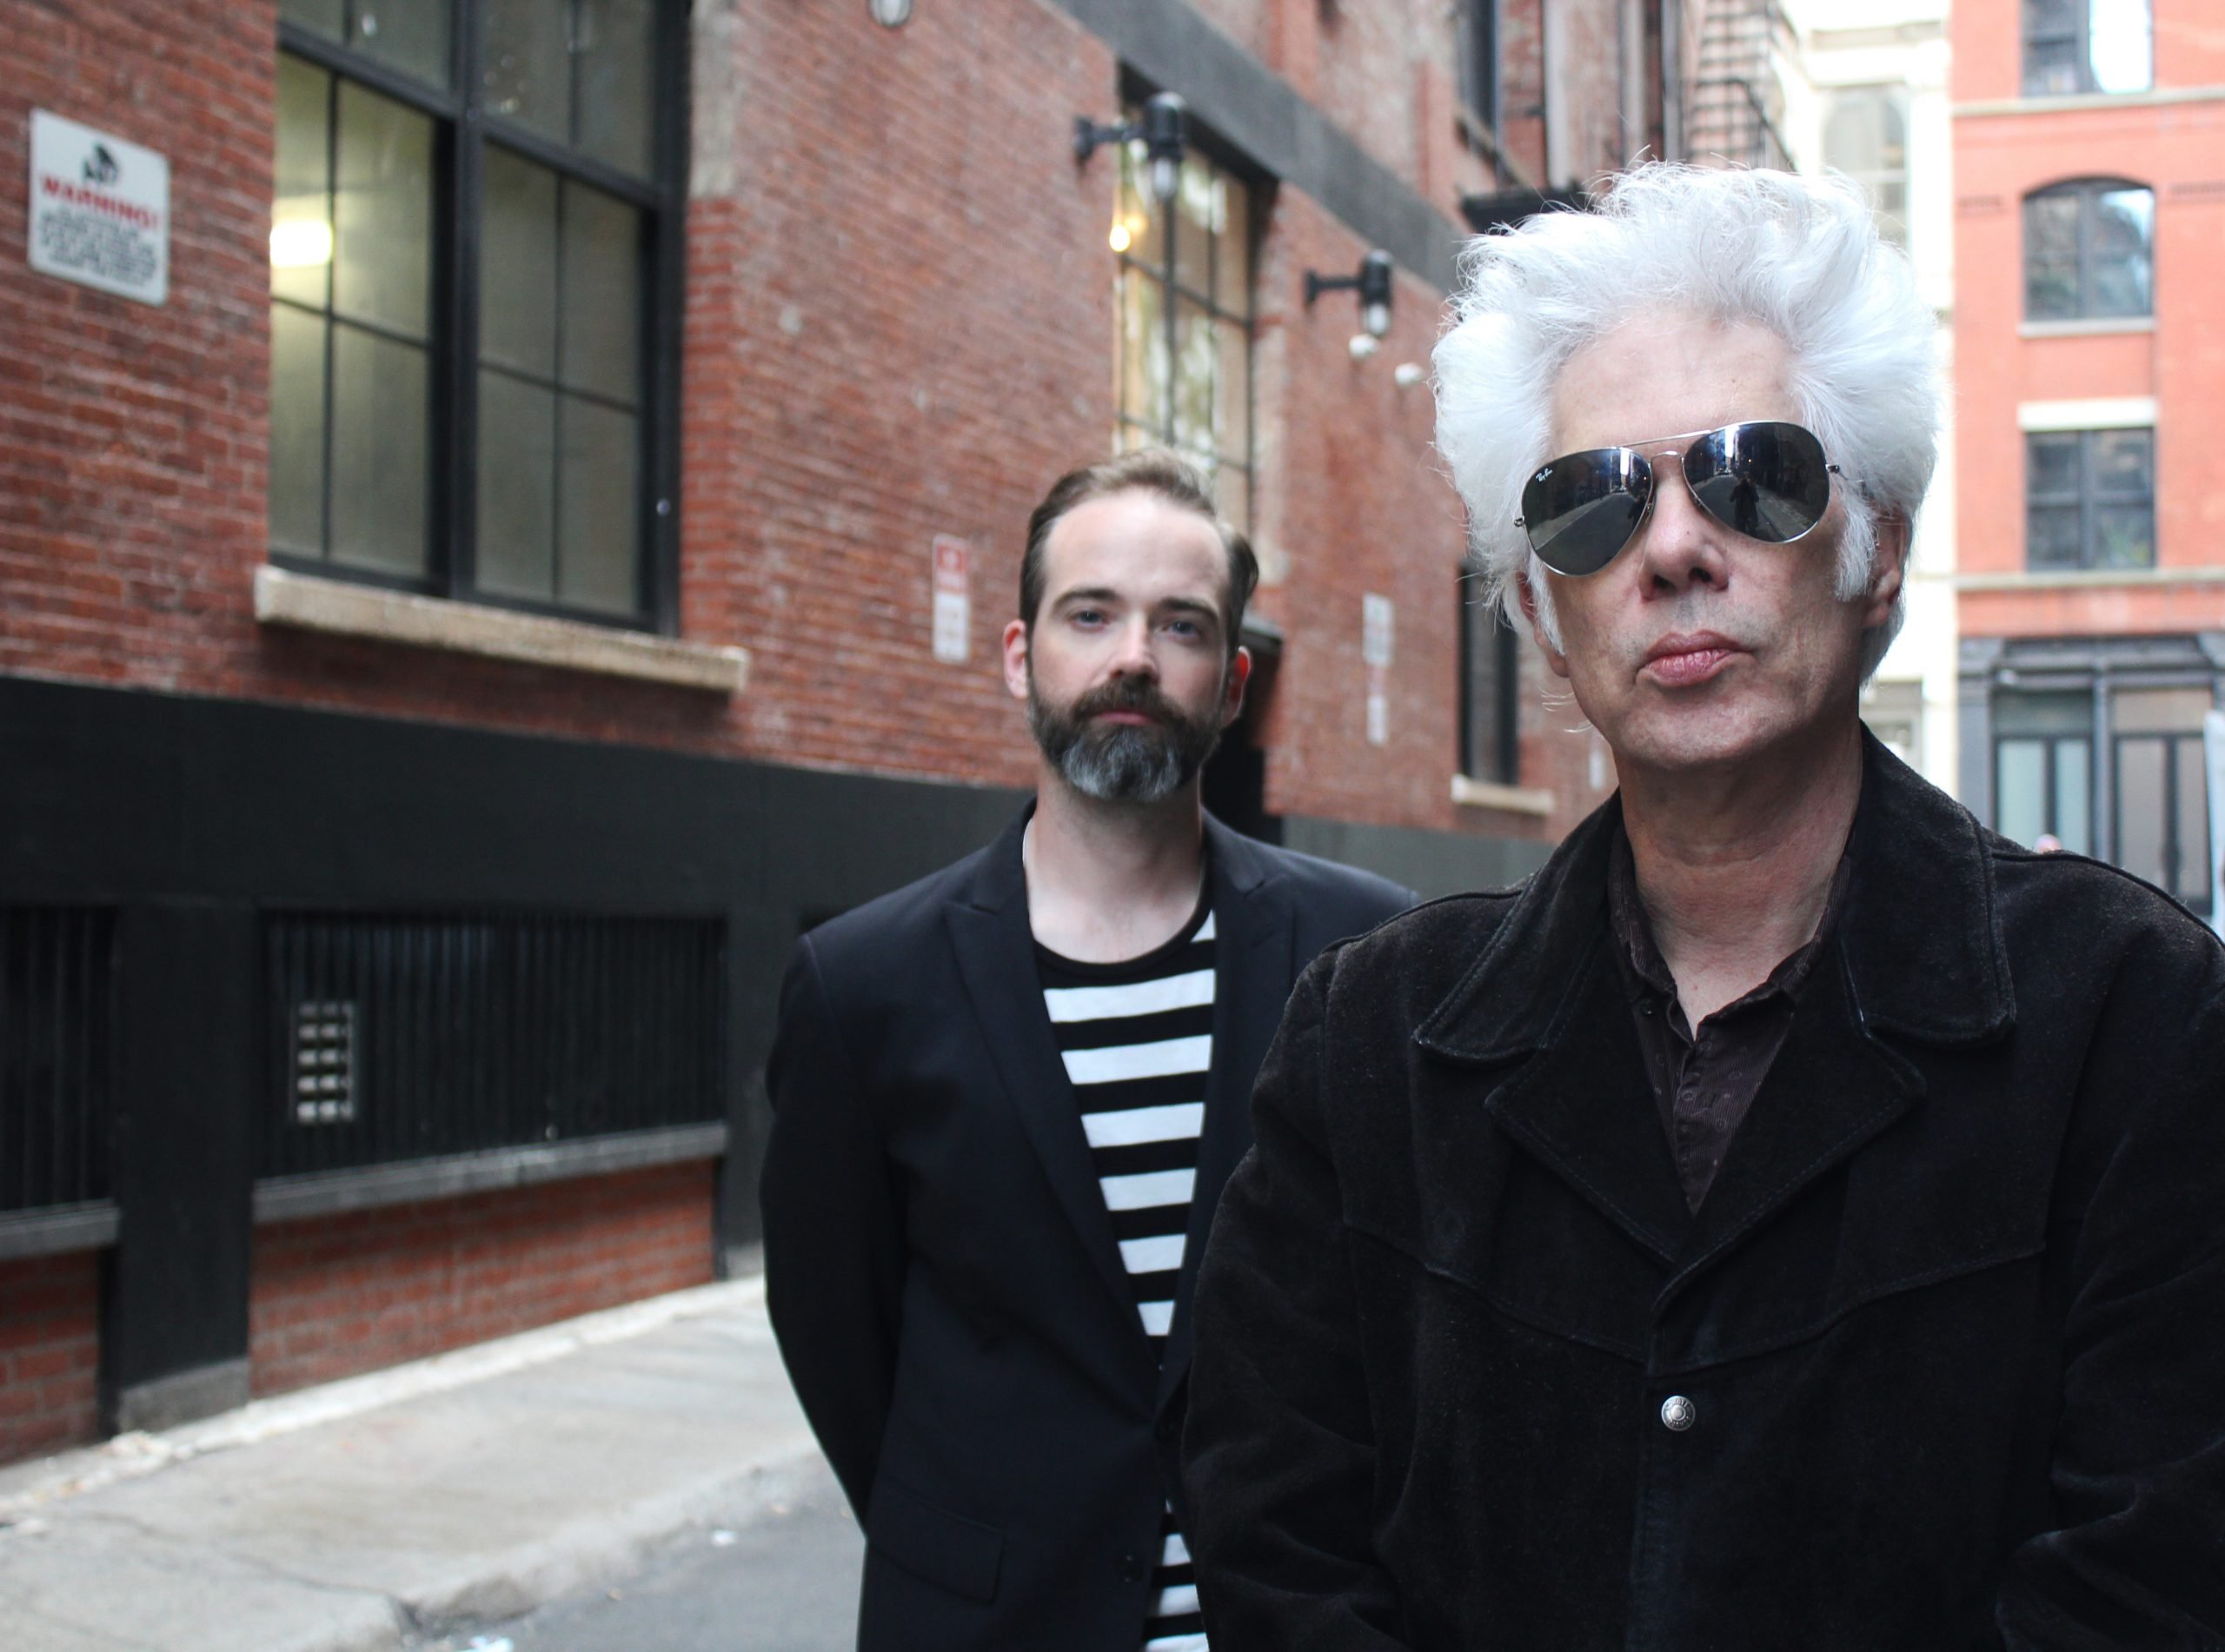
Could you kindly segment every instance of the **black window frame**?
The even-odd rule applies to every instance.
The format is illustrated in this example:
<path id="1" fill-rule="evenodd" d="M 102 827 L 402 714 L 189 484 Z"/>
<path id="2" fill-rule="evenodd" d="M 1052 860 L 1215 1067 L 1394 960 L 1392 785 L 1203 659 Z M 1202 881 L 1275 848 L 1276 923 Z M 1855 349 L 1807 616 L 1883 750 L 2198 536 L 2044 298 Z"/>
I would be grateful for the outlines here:
<path id="1" fill-rule="evenodd" d="M 276 50 L 402 104 L 434 123 L 431 319 L 428 343 L 427 568 L 416 577 L 269 550 L 270 563 L 296 572 L 607 627 L 676 636 L 680 623 L 680 362 L 684 316 L 687 109 L 687 10 L 683 0 L 654 0 L 650 176 L 643 180 L 482 109 L 486 0 L 452 0 L 448 87 L 436 87 L 287 19 L 278 19 Z M 624 614 L 478 589 L 474 580 L 476 530 L 478 305 L 484 151 L 490 141 L 557 175 L 611 195 L 642 215 L 641 413 L 635 612 Z M 326 511 L 330 512 L 330 435 L 323 458 Z"/>
<path id="2" fill-rule="evenodd" d="M 2152 185 L 2130 178 L 2098 176 L 2059 181 L 2032 190 L 2022 199 L 2020 222 L 2020 273 L 2024 287 L 2023 314 L 2026 322 L 2043 327 L 2069 322 L 2122 322 L 2133 325 L 2154 318 L 2155 306 L 2155 192 Z M 2131 312 L 2104 311 L 2099 299 L 2101 258 L 2097 251 L 2097 224 L 2102 197 L 2128 192 L 2145 193 L 2149 197 L 2146 310 Z M 2077 302 L 2076 310 L 2069 315 L 2036 315 L 2032 304 L 2033 213 L 2038 202 L 2073 196 L 2078 201 L 2077 259 Z"/>
<path id="3" fill-rule="evenodd" d="M 2161 824 L 2161 855 L 2164 892 L 2195 912 L 2206 912 L 2213 899 L 2208 839 L 2191 847 L 2182 841 L 2180 831 L 2182 750 L 2191 746 L 2198 755 L 2195 769 L 2206 774 L 2200 755 L 2204 740 L 2203 733 L 2155 730 L 2118 732 L 2110 733 L 2110 799 L 2113 851 L 2117 858 L 2124 855 L 2124 753 L 2127 746 L 2143 743 L 2162 746 L 2164 797 Z M 2185 874 L 2190 866 L 2200 870 L 2200 886 L 2189 887 Z M 2202 799 L 2204 818 L 2208 813 L 2206 785 Z"/>
<path id="4" fill-rule="evenodd" d="M 2092 54 L 2093 14 L 2096 4 L 2122 3 L 2123 0 L 2076 0 L 2070 31 L 2037 31 L 2032 26 L 2029 3 L 2022 6 L 2019 29 L 2021 56 L 2020 91 L 2026 97 L 2091 96 L 2138 96 L 2155 88 L 2154 6 L 2151 0 L 2140 0 L 2147 6 L 2149 48 L 2148 76 L 2144 87 L 2112 91 L 2102 88 L 2094 78 Z M 2034 47 L 2068 43 L 2073 46 L 2078 85 L 2068 91 L 2035 86 Z"/>
<path id="5" fill-rule="evenodd" d="M 2154 426 L 2127 426 L 2095 429 L 2036 430 L 2025 432 L 2025 567 L 2031 572 L 2111 571 L 2155 567 L 2158 550 L 2155 511 L 2156 489 L 2156 456 Z M 2097 487 L 2096 439 L 2137 432 L 2149 437 L 2148 485 L 2145 494 L 2108 493 Z M 2107 563 L 2096 561 L 2097 519 L 2101 508 L 2136 504 L 2145 504 L 2149 523 L 2147 561 L 2135 564 Z M 2080 520 L 2079 556 L 2076 564 L 2036 564 L 2032 560 L 2034 536 L 2030 526 L 2032 511 L 2042 508 L 2060 508 L 2076 504 Z M 2035 455 L 2036 444 L 2074 438 L 2078 443 L 2078 481 L 2075 492 L 2039 494 L 2034 483 L 2039 469 Z"/>
<path id="6" fill-rule="evenodd" d="M 1455 582 L 1459 610 L 1458 636 L 1458 727 L 1459 773 L 1469 779 L 1503 785 L 1520 783 L 1519 713 L 1520 639 L 1498 605 L 1481 600 L 1474 576 L 1463 573 Z M 1489 696 L 1478 695 L 1478 680 L 1488 680 Z M 1489 699 L 1488 715 L 1479 714 L 1478 700 Z M 1482 647 L 1478 632 L 1486 632 L 1490 646 Z"/>

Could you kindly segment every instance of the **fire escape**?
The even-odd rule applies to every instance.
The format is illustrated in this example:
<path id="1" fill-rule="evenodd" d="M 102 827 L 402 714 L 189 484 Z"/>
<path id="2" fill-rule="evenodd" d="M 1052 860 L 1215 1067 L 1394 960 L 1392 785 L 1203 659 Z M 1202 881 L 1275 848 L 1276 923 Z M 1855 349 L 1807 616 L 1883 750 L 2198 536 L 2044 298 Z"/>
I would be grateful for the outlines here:
<path id="1" fill-rule="evenodd" d="M 1794 164 L 1781 127 L 1785 97 L 1777 64 L 1793 50 L 1795 33 L 1776 0 L 1689 0 L 1684 18 L 1693 70 L 1686 102 L 1686 153 L 1697 163 L 1790 169 Z"/>

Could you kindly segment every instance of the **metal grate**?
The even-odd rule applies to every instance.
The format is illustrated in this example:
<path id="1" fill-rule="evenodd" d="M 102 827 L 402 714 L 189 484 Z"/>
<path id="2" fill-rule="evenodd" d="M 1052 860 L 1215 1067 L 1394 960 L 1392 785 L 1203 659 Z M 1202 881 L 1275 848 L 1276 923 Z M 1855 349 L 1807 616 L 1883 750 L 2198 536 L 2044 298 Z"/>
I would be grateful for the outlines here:
<path id="1" fill-rule="evenodd" d="M 724 1117 L 724 931 L 720 920 L 519 915 L 280 914 L 266 917 L 264 950 L 271 1066 L 281 1092 L 259 1139 L 257 1173 L 268 1178 L 721 1119 Z"/>
<path id="2" fill-rule="evenodd" d="M 110 1197 L 110 1158 L 116 1061 L 115 914 L 100 909 L 0 908 L 0 1212 L 96 1202 Z"/>

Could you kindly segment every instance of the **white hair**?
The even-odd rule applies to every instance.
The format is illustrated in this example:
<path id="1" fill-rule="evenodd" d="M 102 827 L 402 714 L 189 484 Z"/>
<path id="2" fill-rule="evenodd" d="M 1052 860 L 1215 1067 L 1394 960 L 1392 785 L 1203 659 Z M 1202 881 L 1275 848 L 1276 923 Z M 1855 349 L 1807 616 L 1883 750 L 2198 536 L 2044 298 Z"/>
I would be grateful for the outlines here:
<path id="1" fill-rule="evenodd" d="M 1517 577 L 1526 572 L 1546 640 L 1560 646 L 1547 582 L 1516 520 L 1524 481 L 1549 457 L 1554 383 L 1571 355 L 1636 316 L 1661 309 L 1684 309 L 1724 324 L 1757 323 L 1782 338 L 1791 351 L 1791 395 L 1839 473 L 1845 517 L 1835 585 L 1843 600 L 1858 598 L 1869 586 L 1880 515 L 1913 524 L 1934 468 L 1938 418 L 1934 314 L 1917 293 L 1909 259 L 1880 241 L 1860 189 L 1846 178 L 1651 163 L 1622 176 L 1595 211 L 1544 213 L 1467 245 L 1451 327 L 1436 348 L 1437 444 L 1470 514 L 1471 555 L 1485 594 L 1514 620 Z M 1902 621 L 1898 600 L 1890 619 L 1863 639 L 1863 672 L 1874 671 Z"/>

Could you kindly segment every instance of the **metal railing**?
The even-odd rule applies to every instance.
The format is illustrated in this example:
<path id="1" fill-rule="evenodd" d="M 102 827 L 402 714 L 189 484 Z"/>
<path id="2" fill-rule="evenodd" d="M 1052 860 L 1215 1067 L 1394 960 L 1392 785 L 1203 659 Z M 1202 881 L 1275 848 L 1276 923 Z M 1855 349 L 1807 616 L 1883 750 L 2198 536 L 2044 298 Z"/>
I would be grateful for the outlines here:
<path id="1" fill-rule="evenodd" d="M 114 912 L 101 908 L 0 908 L 0 1214 L 81 1204 L 109 1198 L 117 1048 Z"/>
<path id="2" fill-rule="evenodd" d="M 265 1178 L 351 1168 L 722 1119 L 724 1111 L 725 932 L 719 919 L 614 918 L 541 914 L 390 915 L 273 912 L 265 918 L 264 964 L 269 1104 L 258 1138 L 256 1175 Z"/>

